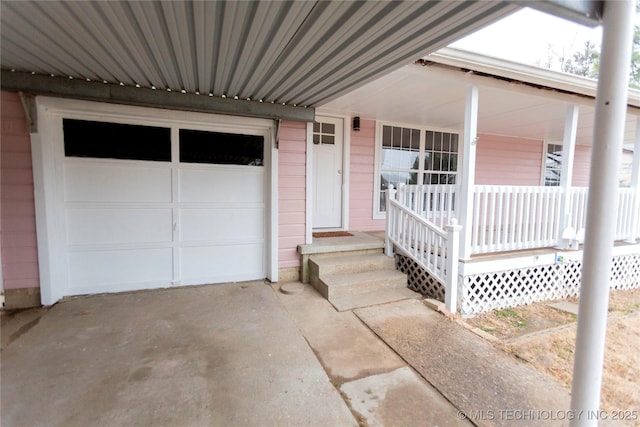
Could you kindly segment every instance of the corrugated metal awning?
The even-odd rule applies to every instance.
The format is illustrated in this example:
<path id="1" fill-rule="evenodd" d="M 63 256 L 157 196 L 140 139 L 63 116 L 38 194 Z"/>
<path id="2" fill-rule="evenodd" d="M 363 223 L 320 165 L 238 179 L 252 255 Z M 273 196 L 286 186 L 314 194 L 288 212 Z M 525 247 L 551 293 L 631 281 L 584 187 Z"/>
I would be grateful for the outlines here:
<path id="1" fill-rule="evenodd" d="M 433 1 L 409 2 L 285 1 L 281 2 L 191 1 L 141 2 L 137 1 L 45 2 L 35 1 L 3 2 L 1 6 L 1 68 L 135 87 L 156 89 L 289 105 L 314 107 L 448 44 L 516 10 L 518 6 L 506 1 Z"/>

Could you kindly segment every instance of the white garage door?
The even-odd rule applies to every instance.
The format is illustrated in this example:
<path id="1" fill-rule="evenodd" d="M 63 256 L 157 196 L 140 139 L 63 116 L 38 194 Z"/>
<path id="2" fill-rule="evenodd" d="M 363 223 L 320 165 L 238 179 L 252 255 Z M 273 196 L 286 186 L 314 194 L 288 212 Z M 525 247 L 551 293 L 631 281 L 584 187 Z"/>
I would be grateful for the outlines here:
<path id="1" fill-rule="evenodd" d="M 63 119 L 65 157 L 63 178 L 66 243 L 68 266 L 68 295 L 97 293 L 191 284 L 217 283 L 227 281 L 259 279 L 266 277 L 264 137 L 175 127 L 148 126 L 70 119 Z"/>

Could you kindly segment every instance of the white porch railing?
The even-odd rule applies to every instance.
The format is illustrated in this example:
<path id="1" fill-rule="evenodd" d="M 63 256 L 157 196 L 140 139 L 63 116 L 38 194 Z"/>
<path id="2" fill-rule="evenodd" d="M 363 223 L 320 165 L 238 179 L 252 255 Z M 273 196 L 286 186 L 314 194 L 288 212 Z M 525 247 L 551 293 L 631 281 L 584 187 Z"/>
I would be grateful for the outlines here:
<path id="1" fill-rule="evenodd" d="M 559 187 L 520 186 L 478 185 L 474 187 L 473 216 L 471 235 L 471 253 L 476 254 L 551 247 L 559 245 L 558 239 L 563 230 L 559 229 L 562 216 L 561 208 L 564 191 Z M 454 218 L 460 218 L 457 208 L 459 189 L 457 185 L 401 185 L 397 190 L 397 200 L 405 207 L 419 216 L 442 228 Z M 629 188 L 620 188 L 618 206 L 615 211 L 616 231 L 615 240 L 634 240 L 640 236 L 633 236 L 634 222 L 639 220 L 633 216 L 634 192 Z M 565 226 L 578 231 L 586 227 L 586 214 L 588 189 L 584 187 L 572 187 L 568 194 L 569 210 Z"/>
<path id="2" fill-rule="evenodd" d="M 422 217 L 442 227 L 446 225 L 454 218 L 459 218 L 456 214 L 456 205 L 458 193 L 458 189 L 457 185 L 449 184 L 434 184 L 430 185 L 400 185 L 397 190 L 397 200 L 405 206 Z"/>
<path id="3" fill-rule="evenodd" d="M 459 236 L 460 227 L 455 219 L 451 218 L 445 230 L 417 213 L 396 199 L 396 190 L 389 185 L 386 210 L 386 253 L 390 256 L 393 252 L 393 245 L 399 253 L 409 257 L 445 286 L 445 304 L 450 312 L 455 312 L 457 303 Z M 401 185 L 398 194 L 412 194 L 404 192 Z"/>
<path id="4" fill-rule="evenodd" d="M 489 185 L 479 185 L 474 188 L 473 223 L 471 234 L 471 252 L 476 254 L 494 252 L 536 248 L 553 246 L 557 243 L 562 191 L 559 187 L 494 186 Z"/>

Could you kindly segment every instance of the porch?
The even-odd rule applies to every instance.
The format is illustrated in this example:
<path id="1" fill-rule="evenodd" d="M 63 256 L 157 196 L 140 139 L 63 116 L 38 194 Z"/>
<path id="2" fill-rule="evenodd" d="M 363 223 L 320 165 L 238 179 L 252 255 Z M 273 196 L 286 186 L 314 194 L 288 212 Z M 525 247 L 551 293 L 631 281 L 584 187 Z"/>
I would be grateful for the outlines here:
<path id="1" fill-rule="evenodd" d="M 409 275 L 409 287 L 433 298 L 446 302 L 449 310 L 468 315 L 542 301 L 578 296 L 581 279 L 584 231 L 586 224 L 587 188 L 575 188 L 507 186 L 474 186 L 471 200 L 464 211 L 458 185 L 401 185 L 397 190 L 392 187 L 388 190 L 387 210 L 386 253 L 396 253 L 398 268 Z M 640 251 L 637 198 L 633 189 L 620 187 L 617 207 L 612 208 L 611 220 L 615 222 L 615 242 L 611 275 L 612 289 L 628 289 L 640 287 Z M 457 218 L 470 229 L 465 235 Z"/>

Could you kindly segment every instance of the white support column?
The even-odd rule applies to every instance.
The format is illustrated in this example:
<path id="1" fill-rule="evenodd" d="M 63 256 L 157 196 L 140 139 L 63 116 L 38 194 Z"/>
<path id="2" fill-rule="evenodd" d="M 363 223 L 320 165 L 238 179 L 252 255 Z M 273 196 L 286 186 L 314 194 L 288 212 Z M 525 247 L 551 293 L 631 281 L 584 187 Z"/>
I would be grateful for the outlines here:
<path id="1" fill-rule="evenodd" d="M 627 241 L 633 243 L 634 243 L 640 234 L 640 116 L 637 118 L 633 158 L 631 173 L 631 181 L 630 186 L 633 190 L 634 198 L 634 204 L 632 214 L 632 226 Z"/>
<path id="2" fill-rule="evenodd" d="M 462 171 L 460 185 L 460 193 L 459 202 L 460 206 L 459 215 L 462 228 L 460 242 L 460 259 L 470 259 L 471 255 L 471 240 L 473 217 L 473 202 L 475 175 L 477 132 L 478 100 L 478 91 L 477 87 L 470 85 L 467 91 L 465 111 L 464 128 L 464 138 L 462 158 Z"/>
<path id="3" fill-rule="evenodd" d="M 569 225 L 570 205 L 569 201 L 573 172 L 578 117 L 579 113 L 579 107 L 575 104 L 567 106 L 565 121 L 561 170 L 560 185 L 563 191 L 560 207 L 560 217 L 558 233 L 558 245 L 563 245 L 562 239 L 562 235 L 565 229 Z"/>
<path id="4" fill-rule="evenodd" d="M 612 255 L 616 221 L 611 221 L 611 213 L 617 204 L 618 192 L 618 173 L 622 149 L 627 105 L 628 82 L 635 4 L 633 0 L 604 1 L 603 37 L 596 103 L 587 213 L 587 222 L 584 251 L 572 390 L 571 409 L 580 416 L 571 421 L 571 426 L 597 426 L 598 418 L 588 415 L 598 412 L 601 391 Z"/>

